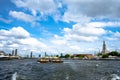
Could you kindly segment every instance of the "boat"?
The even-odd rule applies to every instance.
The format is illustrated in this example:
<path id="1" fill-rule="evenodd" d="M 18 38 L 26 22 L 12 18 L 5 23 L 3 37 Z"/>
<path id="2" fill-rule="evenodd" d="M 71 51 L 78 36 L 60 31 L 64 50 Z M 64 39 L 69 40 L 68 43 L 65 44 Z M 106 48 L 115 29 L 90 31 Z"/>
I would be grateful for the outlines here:
<path id="1" fill-rule="evenodd" d="M 59 57 L 42 57 L 44 58 L 40 58 L 38 61 L 38 62 L 43 63 L 63 63 L 63 59 L 62 61 Z"/>
<path id="2" fill-rule="evenodd" d="M 9 56 L 0 55 L 0 61 L 3 60 L 9 60 Z"/>
<path id="3" fill-rule="evenodd" d="M 2 53 L 0 50 L 0 61 L 5 60 L 10 60 L 15 59 L 19 59 L 19 56 L 13 56 L 5 55 L 3 51 Z"/>
<path id="4" fill-rule="evenodd" d="M 38 61 L 38 62 L 43 63 L 49 63 L 50 62 L 48 58 L 40 58 Z"/>
<path id="5" fill-rule="evenodd" d="M 63 63 L 63 59 L 62 61 L 61 59 L 57 57 L 53 57 L 51 60 L 52 63 Z"/>

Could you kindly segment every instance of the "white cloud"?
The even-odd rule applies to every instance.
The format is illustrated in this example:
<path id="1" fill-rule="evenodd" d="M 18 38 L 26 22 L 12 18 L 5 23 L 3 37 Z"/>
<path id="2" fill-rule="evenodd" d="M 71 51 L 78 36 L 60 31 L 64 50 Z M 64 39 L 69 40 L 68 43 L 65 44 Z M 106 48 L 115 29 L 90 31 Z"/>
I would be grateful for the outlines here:
<path id="1" fill-rule="evenodd" d="M 72 28 L 65 28 L 63 29 L 64 35 L 63 37 L 67 40 L 76 41 L 95 41 L 101 39 L 102 39 L 108 35 L 112 35 L 110 34 L 109 34 L 107 29 L 104 28 L 108 27 L 119 27 L 120 25 L 119 21 L 115 21 L 101 22 L 91 22 L 91 20 L 95 18 L 99 19 L 103 18 L 112 19 L 112 18 L 116 19 L 120 18 L 119 14 L 119 10 L 120 4 L 119 6 L 120 1 L 108 0 L 110 1 L 106 0 L 107 1 L 100 0 L 96 1 L 92 0 L 65 0 L 61 3 L 66 4 L 66 12 L 65 10 L 63 17 L 62 15 L 62 20 L 66 22 L 73 22 L 77 23 L 73 25 Z M 117 38 L 113 37 L 115 38 L 113 39 L 119 39 Z M 109 40 L 111 39 L 110 37 Z M 109 5 L 108 3 L 109 1 Z"/>
<path id="2" fill-rule="evenodd" d="M 98 27 L 106 27 L 106 26 L 110 27 L 114 27 L 118 26 L 116 27 L 120 26 L 120 22 L 90 22 L 92 23 L 88 23 L 87 26 Z"/>
<path id="3" fill-rule="evenodd" d="M 67 9 L 64 14 L 63 19 L 63 20 L 67 22 L 71 21 L 75 22 L 88 21 L 90 17 L 91 18 L 97 18 L 95 17 L 99 18 L 101 17 L 116 18 L 120 18 L 119 14 L 120 12 L 119 7 L 120 9 L 120 1 L 118 0 L 117 1 L 111 0 L 96 0 L 98 1 L 92 0 L 73 0 L 75 1 L 71 0 L 64 0 L 63 3 L 64 4 L 66 4 L 67 8 Z"/>
<path id="4" fill-rule="evenodd" d="M 90 17 L 79 14 L 78 15 L 76 11 L 76 13 L 71 13 L 73 12 L 66 11 L 63 16 L 62 18 L 64 18 L 61 20 L 69 23 L 70 22 L 77 22 L 82 23 L 89 22 L 91 18 Z"/>
<path id="5" fill-rule="evenodd" d="M 96 0 L 98 1 L 90 0 L 73 0 L 75 1 L 71 0 L 63 0 L 65 1 L 57 0 L 58 1 L 54 0 L 36 0 L 38 1 L 34 0 L 12 0 L 12 1 L 16 6 L 20 8 L 24 8 L 26 10 L 30 10 L 32 15 L 35 17 L 36 16 L 40 15 L 40 17 L 52 16 L 53 17 L 55 21 L 61 20 L 67 22 L 77 22 L 82 23 L 89 22 L 91 19 L 96 18 L 102 18 L 100 17 L 106 18 L 106 17 L 111 19 L 112 18 L 120 18 L 119 14 L 120 12 L 119 7 L 120 9 L 120 1 L 108 0 L 104 1 L 106 0 Z"/>
<path id="6" fill-rule="evenodd" d="M 108 36 L 104 36 L 104 40 L 105 39 L 109 41 L 115 41 L 116 42 L 120 40 L 120 32 L 116 31 L 117 32 L 109 31 L 108 30 L 107 35 L 110 35 Z"/>
<path id="7" fill-rule="evenodd" d="M 34 17 L 35 16 L 37 15 L 37 11 L 33 10 L 31 11 Z"/>
<path id="8" fill-rule="evenodd" d="M 38 17 L 38 16 L 42 19 L 44 20 L 48 17 L 46 16 L 50 16 L 56 21 L 61 20 L 62 16 L 60 15 L 62 15 L 60 11 L 61 9 L 62 11 L 63 6 L 62 1 L 47 0 L 36 0 L 38 1 L 34 0 L 13 0 L 12 2 L 19 8 L 24 8 L 25 10 L 29 10 L 34 17 Z"/>
<path id="9" fill-rule="evenodd" d="M 118 39 L 118 38 L 111 36 L 113 37 L 105 37 L 106 40 L 111 41 L 117 41 Z"/>
<path id="10" fill-rule="evenodd" d="M 22 50 L 23 49 L 27 49 L 29 51 L 33 49 L 37 49 L 35 50 L 40 51 L 42 49 L 47 48 L 46 44 L 45 44 L 41 41 L 33 37 L 31 37 L 30 33 L 23 28 L 21 27 L 13 27 L 12 29 L 8 30 L 0 30 L 0 33 L 2 33 L 0 36 L 0 41 L 1 45 L 0 46 L 3 46 L 0 48 L 9 50 L 17 48 L 18 49 Z M 28 54 L 26 53 L 21 53 L 24 54 Z"/>
<path id="11" fill-rule="evenodd" d="M 64 39 L 62 39 L 64 38 L 57 35 L 53 35 L 55 36 L 50 40 L 52 43 L 52 44 L 60 46 L 61 45 L 66 45 L 67 41 Z"/>
<path id="12" fill-rule="evenodd" d="M 31 11 L 32 11 L 33 15 L 36 15 L 38 11 L 41 15 L 48 14 L 50 14 L 55 12 L 56 10 L 56 5 L 54 1 L 52 0 L 13 0 L 13 4 L 14 2 L 17 7 L 22 7 L 27 9 Z"/>
<path id="13" fill-rule="evenodd" d="M 24 38 L 22 39 L 29 37 L 30 35 L 28 32 L 21 27 L 20 26 L 18 27 L 14 27 L 8 31 L 6 30 L 0 30 L 1 35 L 2 37 L 7 36 L 8 37 L 12 37 L 20 39 Z"/>
<path id="14" fill-rule="evenodd" d="M 0 16 L 0 21 L 7 23 L 9 23 L 13 21 L 11 20 L 5 19 L 1 17 Z"/>
<path id="15" fill-rule="evenodd" d="M 54 44 L 58 45 L 62 45 L 66 44 L 66 41 L 64 40 L 52 40 L 51 42 Z"/>
<path id="16" fill-rule="evenodd" d="M 17 20 L 22 20 L 26 22 L 31 22 L 32 23 L 36 20 L 38 19 L 36 18 L 31 15 L 27 14 L 23 12 L 11 11 L 10 10 L 9 15 L 11 15 L 13 17 L 19 19 Z"/>
<path id="17" fill-rule="evenodd" d="M 72 45 L 71 47 L 70 45 L 70 48 L 76 50 L 80 50 L 80 47 L 76 45 Z"/>
<path id="18" fill-rule="evenodd" d="M 103 28 L 97 27 L 95 27 L 87 25 L 87 23 L 83 24 L 83 25 L 78 23 L 78 24 L 73 25 L 73 27 L 71 28 L 64 28 L 63 31 L 65 35 L 64 36 L 65 38 L 69 40 L 82 41 L 94 41 L 100 39 L 98 37 L 106 33 L 106 32 Z"/>
<path id="19" fill-rule="evenodd" d="M 85 25 L 84 24 L 82 25 L 78 23 L 78 24 L 73 25 L 72 31 L 75 33 L 77 33 L 81 35 L 84 34 L 82 35 L 90 36 L 88 35 L 96 36 L 94 35 L 98 36 L 104 34 L 105 34 L 105 30 L 104 29 L 91 26 L 87 25 L 86 24 L 89 24 L 87 23 L 86 22 Z"/>
<path id="20" fill-rule="evenodd" d="M 72 26 L 72 28 L 65 28 L 63 29 L 64 35 L 63 37 L 67 40 L 83 41 L 95 41 L 100 39 L 113 40 L 119 40 L 119 35 L 120 37 L 119 32 L 120 31 L 116 32 L 116 33 L 106 29 L 104 28 L 108 27 L 112 27 L 110 28 L 119 27 L 120 25 L 120 23 L 118 22 L 85 22 L 87 23 L 82 24 L 84 23 L 80 24 L 82 23 L 77 23 Z M 109 36 L 109 37 L 106 36 L 110 35 Z"/>
<path id="21" fill-rule="evenodd" d="M 12 29 L 8 30 L 0 30 L 0 33 L 2 33 L 0 36 L 0 43 L 1 49 L 5 49 L 10 50 L 17 48 L 18 48 L 18 49 L 20 53 L 20 54 L 25 55 L 29 54 L 31 50 L 32 51 L 35 53 L 39 53 L 43 55 L 44 55 L 44 52 L 47 52 L 49 54 L 53 54 L 68 53 L 72 53 L 70 54 L 77 53 L 93 53 L 94 51 L 93 49 L 96 47 L 103 47 L 98 45 L 100 45 L 101 44 L 102 46 L 102 42 L 98 42 L 95 40 L 99 40 L 99 36 L 105 34 L 101 32 L 99 33 L 101 34 L 97 34 L 93 32 L 92 35 L 90 32 L 90 35 L 88 35 L 85 34 L 85 36 L 83 32 L 81 36 L 81 34 L 77 32 L 77 33 L 74 31 L 78 31 L 75 28 L 75 27 L 71 28 L 66 28 L 65 32 L 63 36 L 54 35 L 54 37 L 52 38 L 46 39 L 48 40 L 43 39 L 41 40 L 40 38 L 40 40 L 33 37 L 31 37 L 30 33 L 23 28 L 21 27 L 13 27 Z M 113 33 L 115 32 L 108 32 L 113 35 L 114 35 L 114 37 L 118 38 L 120 33 L 119 32 Z M 76 28 L 79 30 L 80 29 L 82 28 L 80 26 L 79 28 L 77 24 L 76 23 L 77 27 Z M 99 31 L 99 28 L 101 29 L 103 29 L 99 27 L 98 28 Z M 93 27 L 93 28 L 97 29 L 94 27 Z M 87 32 L 87 31 L 88 30 L 84 31 Z M 92 42 L 89 41 L 94 41 Z M 86 28 L 88 28 L 87 26 Z"/>
<path id="22" fill-rule="evenodd" d="M 115 31 L 114 36 L 120 39 L 120 32 L 116 32 Z"/>
<path id="23" fill-rule="evenodd" d="M 65 36 L 64 34 L 64 36 L 60 36 L 56 35 L 55 34 L 54 39 L 52 39 L 48 40 L 52 42 L 52 44 L 50 48 L 53 50 L 53 49 L 56 50 L 57 49 L 59 53 L 72 53 L 70 54 L 79 53 L 92 53 L 95 51 L 93 49 L 96 47 L 101 47 L 98 45 L 102 44 L 101 45 L 103 44 L 99 42 L 99 43 L 95 40 L 98 39 L 97 37 L 93 36 L 94 37 L 90 36 L 88 37 L 82 36 L 72 35 L 72 33 L 69 37 L 69 35 Z M 89 48 L 92 48 L 90 51 Z M 93 42 L 90 42 L 91 41 Z"/>
<path id="24" fill-rule="evenodd" d="M 38 46 L 38 47 L 40 46 L 41 47 L 42 46 L 43 48 L 47 46 L 38 40 L 34 38 L 30 37 L 29 38 L 23 39 L 20 40 L 21 43 L 25 45 L 29 45 L 33 47 L 37 47 Z M 39 46 L 38 45 L 39 45 Z"/>
<path id="25" fill-rule="evenodd" d="M 106 26 L 111 27 L 115 26 L 116 27 L 120 26 L 120 23 L 118 22 L 90 22 L 95 18 L 97 18 L 98 19 L 102 17 L 103 18 L 119 18 L 120 16 L 119 17 L 120 9 L 119 11 L 120 5 L 120 1 L 108 0 L 105 1 L 101 0 L 93 1 L 95 0 L 66 0 L 62 1 L 48 0 L 13 0 L 13 2 L 16 6 L 20 8 L 24 8 L 24 11 L 28 11 L 27 10 L 31 11 L 31 14 L 27 14 L 23 12 L 11 11 L 10 10 L 9 15 L 20 20 L 24 20 L 22 21 L 33 23 L 42 19 L 46 19 L 49 16 L 53 17 L 55 21 L 61 20 L 67 22 L 72 22 L 76 23 L 71 27 L 73 28 L 64 28 L 63 31 L 63 36 L 56 35 L 53 37 L 47 38 L 47 40 L 43 39 L 42 40 L 42 41 L 37 39 L 33 37 L 31 37 L 30 33 L 21 27 L 13 27 L 12 29 L 8 30 L 0 30 L 1 35 L 0 36 L 0 42 L 3 44 L 0 44 L 0 46 L 12 48 L 16 47 L 20 47 L 23 50 L 33 50 L 37 52 L 38 52 L 42 49 L 46 49 L 42 52 L 47 51 L 52 53 L 53 51 L 60 52 L 60 51 L 67 52 L 74 52 L 87 51 L 87 49 L 92 51 L 94 47 L 98 46 L 95 44 L 97 43 L 92 44 L 95 46 L 91 46 L 89 42 L 94 42 L 99 41 L 103 39 L 109 40 L 120 40 L 120 33 L 118 32 L 110 32 L 106 30 L 105 31 Z M 48 36 L 49 36 L 52 34 L 47 34 L 41 33 Z M 106 35 L 108 35 L 111 37 L 106 37 Z M 1 19 L 0 20 L 4 21 L 6 20 Z M 47 33 L 49 32 L 46 32 L 44 29 L 45 33 Z M 83 43 L 83 44 L 81 43 L 82 41 Z M 61 50 L 59 51 L 57 51 L 57 50 Z M 109 1 L 109 5 L 108 3 Z"/>
<path id="26" fill-rule="evenodd" d="M 75 34 L 70 34 L 72 35 L 67 35 L 63 36 L 68 40 L 75 41 L 88 41 L 89 42 L 98 40 L 98 37 L 96 36 L 83 36 Z"/>

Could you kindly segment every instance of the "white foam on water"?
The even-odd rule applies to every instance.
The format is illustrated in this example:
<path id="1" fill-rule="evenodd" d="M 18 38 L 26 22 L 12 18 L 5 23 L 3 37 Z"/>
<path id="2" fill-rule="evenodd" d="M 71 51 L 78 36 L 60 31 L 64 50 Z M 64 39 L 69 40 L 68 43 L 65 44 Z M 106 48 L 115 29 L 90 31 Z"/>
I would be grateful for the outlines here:
<path id="1" fill-rule="evenodd" d="M 69 74 L 66 73 L 66 77 L 65 80 L 69 80 L 69 76 L 70 78 Z"/>
<path id="2" fill-rule="evenodd" d="M 96 63 L 95 68 L 98 68 L 99 66 L 99 64 L 97 64 Z"/>
<path id="3" fill-rule="evenodd" d="M 97 64 L 94 66 L 98 67 L 100 65 Z"/>
<path id="4" fill-rule="evenodd" d="M 69 80 L 69 76 L 65 76 L 67 77 L 64 79 Z"/>
<path id="5" fill-rule="evenodd" d="M 17 72 L 16 72 L 12 75 L 12 79 L 10 80 L 16 80 L 17 78 Z"/>
<path id="6" fill-rule="evenodd" d="M 110 75 L 111 80 L 120 80 L 120 78 L 117 74 L 114 74 Z"/>
<path id="7" fill-rule="evenodd" d="M 39 63 L 41 62 L 36 62 Z"/>
<path id="8" fill-rule="evenodd" d="M 120 77 L 116 74 L 112 74 L 108 76 L 101 79 L 102 80 L 120 80 Z"/>

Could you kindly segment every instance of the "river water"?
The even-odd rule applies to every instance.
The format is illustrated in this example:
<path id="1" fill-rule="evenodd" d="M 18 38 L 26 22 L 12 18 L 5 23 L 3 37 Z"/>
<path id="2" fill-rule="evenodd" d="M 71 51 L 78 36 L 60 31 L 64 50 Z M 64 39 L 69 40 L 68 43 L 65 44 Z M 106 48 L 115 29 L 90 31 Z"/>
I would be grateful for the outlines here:
<path id="1" fill-rule="evenodd" d="M 4 61 L 0 61 L 0 80 L 120 80 L 120 61 L 116 61 L 108 60 L 110 61 L 100 60 L 69 60 L 65 60 L 64 63 L 38 63 L 37 60 L 33 59 L 26 59 L 24 60 L 14 60 Z"/>

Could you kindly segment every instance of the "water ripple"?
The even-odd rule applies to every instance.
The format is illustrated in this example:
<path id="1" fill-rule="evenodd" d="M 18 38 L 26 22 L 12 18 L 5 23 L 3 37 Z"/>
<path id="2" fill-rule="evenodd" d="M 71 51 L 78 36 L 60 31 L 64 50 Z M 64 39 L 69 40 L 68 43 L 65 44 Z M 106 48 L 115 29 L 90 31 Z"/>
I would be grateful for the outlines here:
<path id="1" fill-rule="evenodd" d="M 4 61 L 0 61 L 0 80 L 120 80 L 120 66 L 120 61 L 101 61 L 79 60 L 65 60 L 64 63 L 55 63 L 57 64 L 49 63 L 47 64 L 37 63 L 37 60 L 33 59 L 26 59 L 24 60 L 18 60 Z"/>

